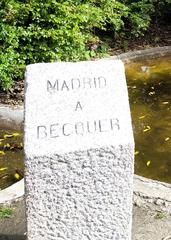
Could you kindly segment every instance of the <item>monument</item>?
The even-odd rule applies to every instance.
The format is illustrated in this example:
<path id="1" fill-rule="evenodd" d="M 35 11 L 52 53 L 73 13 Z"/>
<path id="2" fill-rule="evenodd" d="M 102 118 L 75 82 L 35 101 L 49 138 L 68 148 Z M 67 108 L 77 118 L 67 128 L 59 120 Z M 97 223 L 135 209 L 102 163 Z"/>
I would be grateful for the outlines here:
<path id="1" fill-rule="evenodd" d="M 35 64 L 27 66 L 25 88 L 25 174 L 26 196 L 27 234 L 29 240 L 131 240 L 132 203 L 134 152 L 134 144 L 131 121 L 128 97 L 123 63 L 119 60 L 99 60 L 73 63 L 65 62 Z"/>

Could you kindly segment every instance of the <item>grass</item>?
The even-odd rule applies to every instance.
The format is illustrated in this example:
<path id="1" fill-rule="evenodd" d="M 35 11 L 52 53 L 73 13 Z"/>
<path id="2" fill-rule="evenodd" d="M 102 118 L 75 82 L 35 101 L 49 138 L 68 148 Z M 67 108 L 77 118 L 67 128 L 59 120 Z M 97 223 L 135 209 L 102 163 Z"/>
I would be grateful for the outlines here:
<path id="1" fill-rule="evenodd" d="M 3 218 L 7 218 L 11 217 L 14 211 L 12 208 L 2 207 L 0 207 L 0 219 Z"/>

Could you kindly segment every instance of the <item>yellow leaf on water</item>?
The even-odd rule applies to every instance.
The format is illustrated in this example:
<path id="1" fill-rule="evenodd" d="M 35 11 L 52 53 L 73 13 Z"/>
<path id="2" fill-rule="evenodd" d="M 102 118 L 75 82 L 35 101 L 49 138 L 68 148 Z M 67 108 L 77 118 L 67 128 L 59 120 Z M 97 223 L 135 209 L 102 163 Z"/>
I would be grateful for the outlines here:
<path id="1" fill-rule="evenodd" d="M 167 105 L 165 104 L 169 104 L 169 102 L 162 102 L 162 104 Z"/>
<path id="2" fill-rule="evenodd" d="M 2 141 L 4 141 L 4 139 L 0 139 L 0 143 Z"/>
<path id="3" fill-rule="evenodd" d="M 4 151 L 0 151 L 0 155 L 5 155 L 5 152 Z"/>
<path id="4" fill-rule="evenodd" d="M 169 141 L 170 139 L 168 136 L 166 139 L 165 137 L 165 141 Z"/>
<path id="5" fill-rule="evenodd" d="M 151 164 L 151 161 L 147 161 L 146 163 L 147 167 Z"/>
<path id="6" fill-rule="evenodd" d="M 8 143 L 4 145 L 4 149 L 9 148 L 10 148 L 10 144 Z"/>
<path id="7" fill-rule="evenodd" d="M 146 132 L 150 130 L 151 129 L 144 129 L 143 132 Z"/>
<path id="8" fill-rule="evenodd" d="M 149 95 L 150 96 L 155 94 L 155 91 L 152 91 L 148 93 Z"/>
<path id="9" fill-rule="evenodd" d="M 0 171 L 3 171 L 9 169 L 6 167 L 2 168 L 0 168 Z"/>
<path id="10" fill-rule="evenodd" d="M 146 128 L 142 131 L 145 132 L 146 132 L 150 130 L 152 128 L 150 126 L 146 126 Z"/>
<path id="11" fill-rule="evenodd" d="M 143 119 L 147 116 L 144 115 L 142 116 L 140 116 L 139 119 Z"/>
<path id="12" fill-rule="evenodd" d="M 6 179 L 8 176 L 9 175 L 6 175 L 2 176 L 2 179 Z"/>
<path id="13" fill-rule="evenodd" d="M 14 136 L 11 134 L 5 134 L 4 137 L 4 139 L 11 138 Z"/>
<path id="14" fill-rule="evenodd" d="M 12 135 L 15 137 L 20 136 L 20 134 L 18 133 L 13 133 Z"/>
<path id="15" fill-rule="evenodd" d="M 15 173 L 14 176 L 18 181 L 20 179 L 20 175 L 17 173 Z"/>
<path id="16" fill-rule="evenodd" d="M 134 155 L 138 155 L 139 153 L 139 151 L 135 151 L 134 154 Z"/>

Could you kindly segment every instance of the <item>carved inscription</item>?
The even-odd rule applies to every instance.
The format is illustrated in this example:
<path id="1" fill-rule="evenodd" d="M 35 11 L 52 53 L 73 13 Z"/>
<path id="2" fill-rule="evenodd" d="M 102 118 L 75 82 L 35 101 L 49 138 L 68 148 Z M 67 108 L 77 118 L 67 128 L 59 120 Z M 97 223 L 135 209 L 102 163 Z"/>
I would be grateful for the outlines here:
<path id="1" fill-rule="evenodd" d="M 67 137 L 73 135 L 79 135 L 83 136 L 87 134 L 103 133 L 104 132 L 117 131 L 120 129 L 119 122 L 120 121 L 116 118 L 111 118 L 113 119 L 105 119 L 90 121 L 81 122 L 71 123 L 63 123 L 65 124 L 55 123 L 47 126 L 43 125 L 37 127 L 37 138 L 40 139 L 53 138 L 57 138 L 63 136 Z"/>
<path id="2" fill-rule="evenodd" d="M 67 81 L 66 80 L 58 79 L 54 80 L 56 81 L 52 81 L 48 80 L 47 83 L 47 91 L 50 93 L 54 93 L 60 91 L 70 91 L 82 89 L 98 89 L 105 88 L 107 84 L 106 78 L 102 76 L 98 76 L 100 77 L 91 77 L 93 78 L 88 77 L 84 77 L 80 79 L 78 78 L 72 78 Z"/>
<path id="3" fill-rule="evenodd" d="M 82 122 L 83 121 L 78 121 L 74 123 L 67 122 L 61 123 L 56 122 L 52 124 L 46 125 L 41 125 L 37 126 L 37 139 L 46 139 L 63 137 L 78 136 L 84 136 L 88 134 L 98 134 L 106 132 L 116 131 L 120 130 L 120 126 L 118 118 L 115 118 L 95 120 Z M 60 91 L 64 91 L 83 90 L 92 89 L 99 90 L 107 87 L 107 81 L 105 77 L 101 76 L 97 77 L 92 77 L 72 78 L 67 80 L 57 79 L 53 81 L 47 80 L 47 92 L 51 94 L 56 94 Z M 81 101 L 78 100 L 75 105 L 75 108 L 73 108 L 73 113 L 79 111 L 84 111 Z"/>

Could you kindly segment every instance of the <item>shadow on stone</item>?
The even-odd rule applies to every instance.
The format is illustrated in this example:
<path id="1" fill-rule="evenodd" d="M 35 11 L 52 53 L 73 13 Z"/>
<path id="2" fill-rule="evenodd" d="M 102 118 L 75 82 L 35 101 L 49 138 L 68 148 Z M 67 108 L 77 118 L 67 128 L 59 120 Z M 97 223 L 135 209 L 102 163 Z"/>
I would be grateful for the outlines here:
<path id="1" fill-rule="evenodd" d="M 1 235 L 0 233 L 0 240 L 26 240 L 26 236 L 22 235 Z"/>

